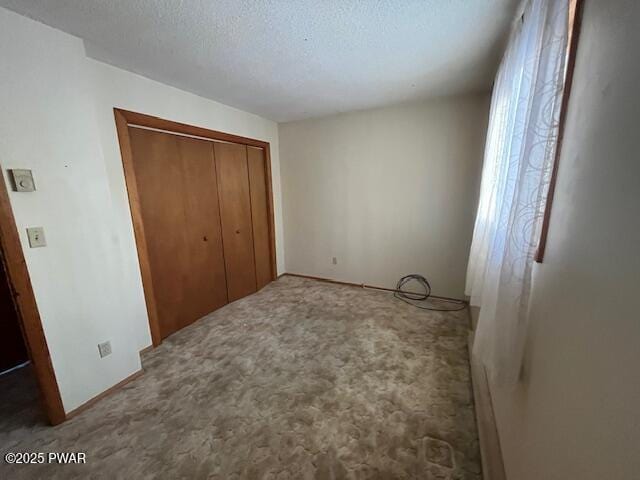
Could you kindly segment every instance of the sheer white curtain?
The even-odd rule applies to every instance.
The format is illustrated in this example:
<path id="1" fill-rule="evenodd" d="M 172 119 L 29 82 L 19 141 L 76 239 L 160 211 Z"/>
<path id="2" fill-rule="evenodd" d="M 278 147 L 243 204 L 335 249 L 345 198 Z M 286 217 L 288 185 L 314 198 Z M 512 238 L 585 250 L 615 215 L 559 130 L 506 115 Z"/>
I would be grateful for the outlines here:
<path id="1" fill-rule="evenodd" d="M 494 84 L 484 161 L 480 198 L 467 274 L 466 294 L 471 297 L 471 304 L 481 307 L 473 350 L 474 354 L 481 359 L 493 380 L 500 383 L 513 383 L 519 378 L 526 330 L 532 269 L 539 238 L 557 140 L 558 123 L 564 79 L 568 28 L 568 0 L 530 0 L 526 6 L 523 18 L 518 20 L 512 32 Z"/>

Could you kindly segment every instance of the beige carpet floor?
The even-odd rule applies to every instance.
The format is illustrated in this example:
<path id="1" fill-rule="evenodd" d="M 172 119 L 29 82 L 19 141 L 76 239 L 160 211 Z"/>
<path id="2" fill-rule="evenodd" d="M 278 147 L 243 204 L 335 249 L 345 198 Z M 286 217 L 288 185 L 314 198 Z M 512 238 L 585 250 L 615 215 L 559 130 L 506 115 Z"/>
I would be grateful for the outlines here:
<path id="1" fill-rule="evenodd" d="M 142 359 L 145 374 L 83 413 L 58 427 L 47 427 L 37 420 L 20 428 L 7 421 L 13 430 L 2 432 L 0 451 L 84 451 L 87 456 L 87 465 L 0 465 L 0 478 L 15 479 L 29 478 L 312 479 L 480 479 L 480 464 L 467 352 L 468 312 L 444 313 L 421 311 L 393 298 L 387 293 L 285 276 L 256 294 L 222 308 L 171 337 Z"/>

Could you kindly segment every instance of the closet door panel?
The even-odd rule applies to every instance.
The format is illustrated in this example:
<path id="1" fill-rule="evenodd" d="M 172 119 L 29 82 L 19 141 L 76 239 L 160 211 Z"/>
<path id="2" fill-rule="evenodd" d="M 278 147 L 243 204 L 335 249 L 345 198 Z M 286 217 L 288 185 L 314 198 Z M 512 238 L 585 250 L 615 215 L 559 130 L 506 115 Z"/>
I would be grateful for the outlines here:
<path id="1" fill-rule="evenodd" d="M 220 219 L 218 194 L 212 142 L 184 137 L 178 137 L 178 146 L 182 162 L 186 213 L 186 230 L 190 257 L 187 276 L 188 296 L 185 307 L 186 313 L 185 326 L 222 306 L 227 303 L 227 290 Z"/>
<path id="2" fill-rule="evenodd" d="M 247 153 L 249 176 L 254 244 L 257 288 L 261 289 L 273 279 L 271 260 L 271 254 L 266 177 L 265 170 L 265 155 L 262 149 L 254 147 L 247 147 Z"/>
<path id="3" fill-rule="evenodd" d="M 129 131 L 142 217 L 147 241 L 147 248 L 160 327 L 161 337 L 164 338 L 179 329 L 185 322 L 185 304 L 188 297 L 188 281 L 190 258 L 189 244 L 186 228 L 184 178 L 183 168 L 178 149 L 177 137 L 153 131 L 130 127 Z"/>
<path id="4" fill-rule="evenodd" d="M 220 203 L 220 208 L 228 293 L 229 301 L 233 301 L 255 292 L 257 290 L 251 214 L 251 204 L 247 160 L 247 147 L 243 145 L 214 142 L 214 146 Z"/>

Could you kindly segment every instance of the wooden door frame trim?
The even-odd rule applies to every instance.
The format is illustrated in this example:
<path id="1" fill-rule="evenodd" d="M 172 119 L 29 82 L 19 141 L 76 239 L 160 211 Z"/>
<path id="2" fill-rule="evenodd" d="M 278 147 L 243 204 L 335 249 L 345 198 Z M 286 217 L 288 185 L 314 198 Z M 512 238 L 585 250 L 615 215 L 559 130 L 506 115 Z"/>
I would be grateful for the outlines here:
<path id="1" fill-rule="evenodd" d="M 566 122 L 573 82 L 579 40 L 581 29 L 584 6 L 584 0 L 573 0 L 575 3 L 575 10 L 567 59 L 567 67 L 560 112 L 557 141 L 552 170 L 543 217 L 543 221 L 537 250 L 535 254 L 535 262 L 542 263 L 544 259 L 551 217 L 551 214 L 558 174 L 559 162 L 561 156 L 564 139 Z"/>
<path id="2" fill-rule="evenodd" d="M 53 426 L 62 423 L 66 417 L 55 373 L 53 368 L 47 343 L 37 305 L 10 201 L 6 183 L 3 178 L 0 187 L 0 249 L 2 253 L 1 258 L 17 312 L 20 326 L 40 392 L 41 401 L 48 419 Z"/>
<path id="3" fill-rule="evenodd" d="M 121 109 L 114 107 L 114 116 L 122 160 L 127 191 L 144 291 L 152 340 L 154 347 L 160 345 L 162 341 L 153 285 L 145 232 L 142 217 L 140 201 L 133 164 L 133 157 L 129 132 L 129 126 L 145 127 L 170 133 L 199 137 L 212 140 L 239 144 L 263 149 L 265 156 L 265 175 L 267 183 L 267 204 L 270 235 L 271 276 L 274 281 L 277 273 L 276 254 L 274 208 L 270 146 L 269 142 L 172 121 L 153 116 Z"/>

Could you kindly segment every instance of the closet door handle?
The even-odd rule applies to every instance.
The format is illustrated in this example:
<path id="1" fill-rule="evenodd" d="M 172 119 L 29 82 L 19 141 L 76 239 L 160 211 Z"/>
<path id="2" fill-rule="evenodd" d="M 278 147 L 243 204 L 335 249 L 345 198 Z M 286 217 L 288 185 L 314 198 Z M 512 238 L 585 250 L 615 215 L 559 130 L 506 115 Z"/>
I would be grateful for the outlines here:
<path id="1" fill-rule="evenodd" d="M 236 234 L 240 234 L 240 230 L 238 228 L 235 232 Z"/>
<path id="2" fill-rule="evenodd" d="M 208 237 L 207 236 L 203 236 L 203 241 L 206 242 L 208 241 Z"/>

